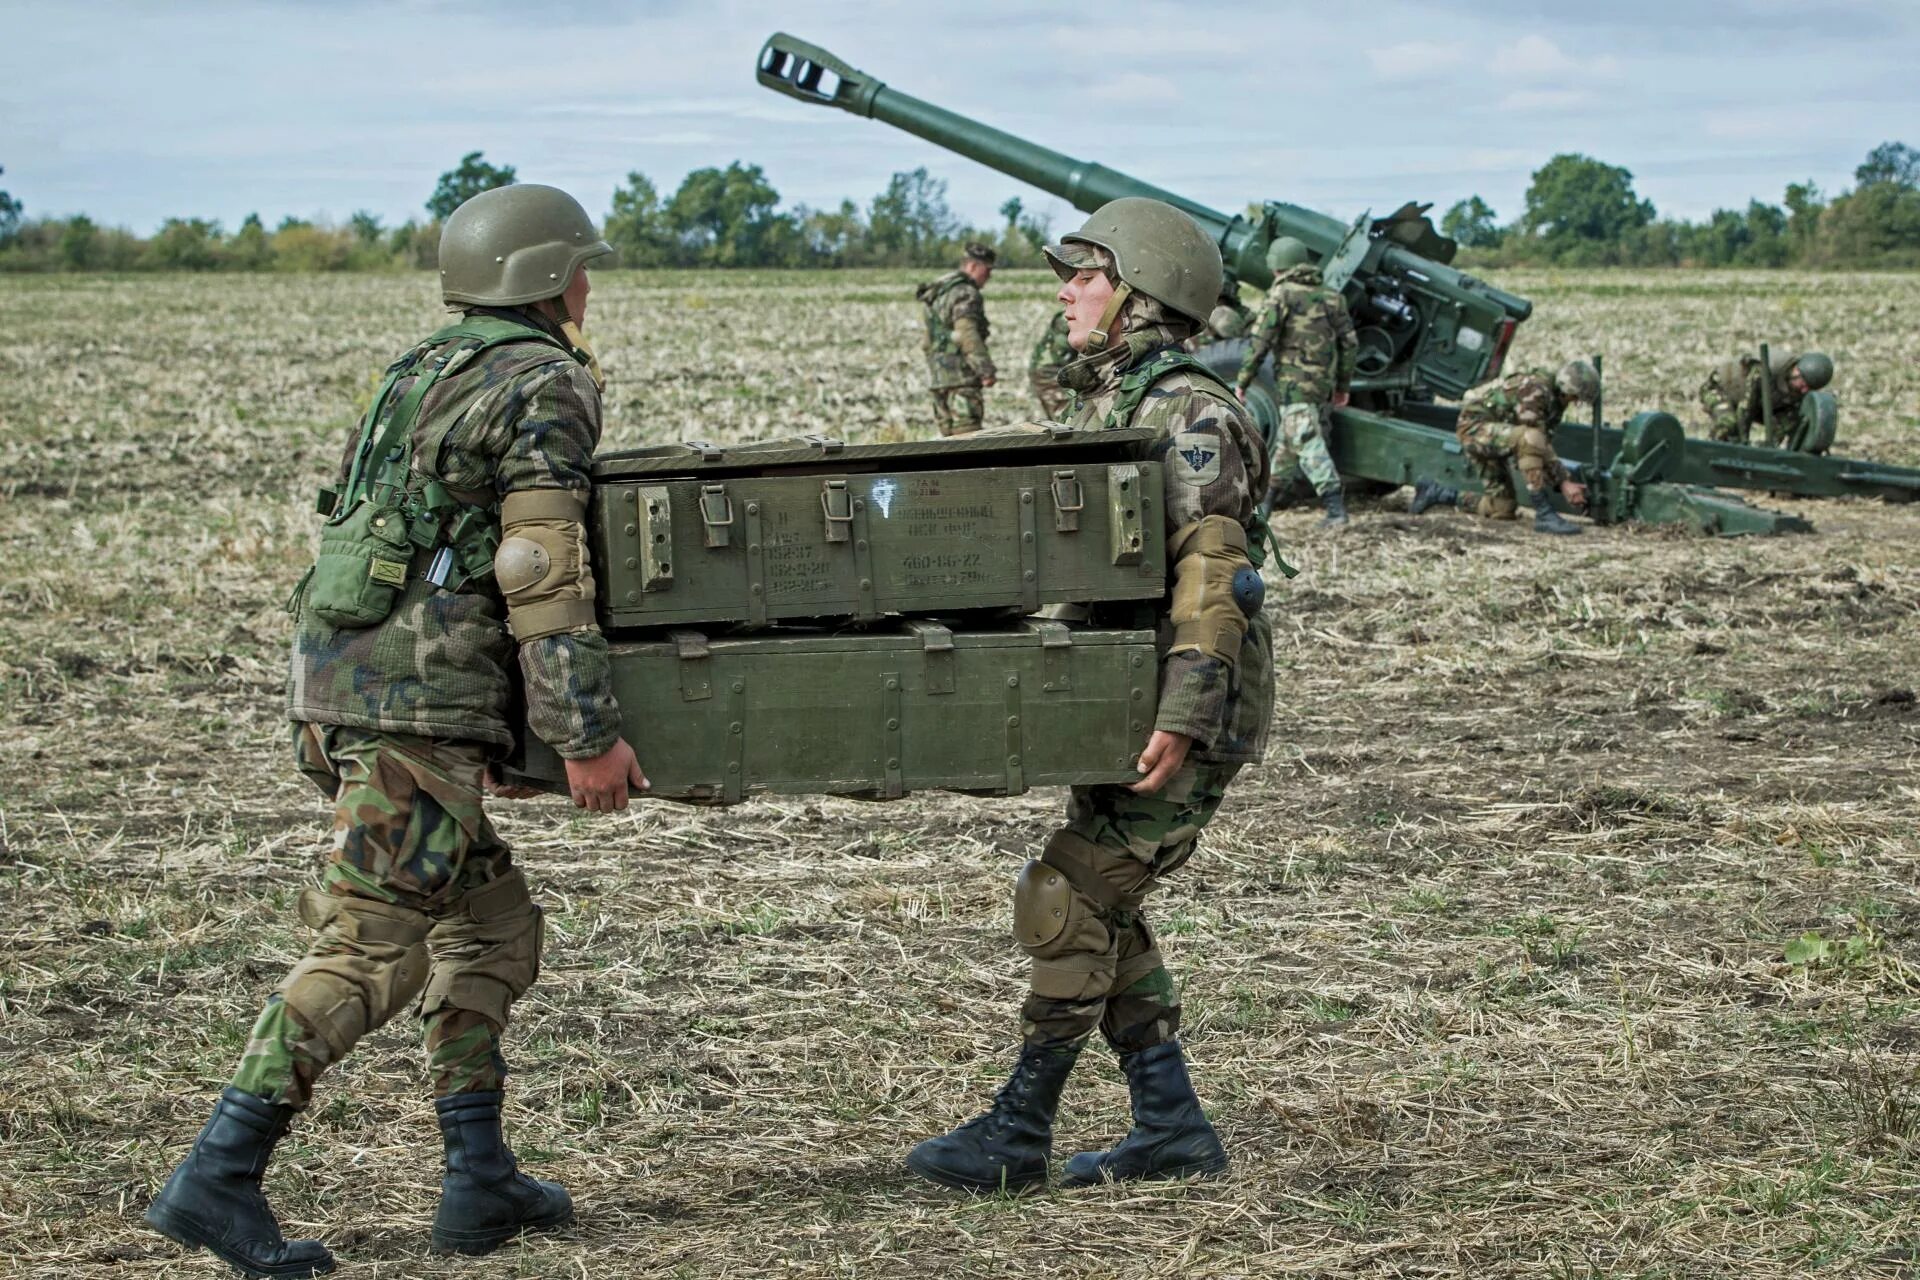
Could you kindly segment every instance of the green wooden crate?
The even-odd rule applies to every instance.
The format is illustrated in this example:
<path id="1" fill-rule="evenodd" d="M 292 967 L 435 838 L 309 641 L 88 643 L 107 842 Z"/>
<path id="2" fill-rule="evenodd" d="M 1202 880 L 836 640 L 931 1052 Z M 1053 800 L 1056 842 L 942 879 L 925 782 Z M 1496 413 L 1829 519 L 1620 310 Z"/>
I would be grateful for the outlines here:
<path id="1" fill-rule="evenodd" d="M 837 634 L 775 630 L 722 640 L 688 629 L 657 640 L 612 645 L 614 681 L 626 738 L 635 748 L 658 797 L 712 803 L 731 803 L 756 793 L 857 795 L 887 799 L 930 788 L 1002 796 L 1033 787 L 1137 780 L 1135 760 L 1152 727 L 1157 701 L 1158 665 L 1152 632 L 1071 628 L 1064 623 L 1027 619 L 997 630 L 956 630 L 929 620 L 898 622 L 876 631 Z M 545 744 L 523 729 L 523 747 L 508 775 L 563 792 L 564 764 Z"/>
<path id="2" fill-rule="evenodd" d="M 612 633 L 652 627 L 733 623 L 757 627 L 792 619 L 855 619 L 987 609 L 1031 612 L 1049 604 L 1161 599 L 1165 582 L 1161 470 L 1143 454 L 1153 435 L 1142 431 L 1060 430 L 985 434 L 946 440 L 855 446 L 818 438 L 726 449 L 698 444 L 611 454 L 596 463 L 591 534 L 602 625 Z"/>

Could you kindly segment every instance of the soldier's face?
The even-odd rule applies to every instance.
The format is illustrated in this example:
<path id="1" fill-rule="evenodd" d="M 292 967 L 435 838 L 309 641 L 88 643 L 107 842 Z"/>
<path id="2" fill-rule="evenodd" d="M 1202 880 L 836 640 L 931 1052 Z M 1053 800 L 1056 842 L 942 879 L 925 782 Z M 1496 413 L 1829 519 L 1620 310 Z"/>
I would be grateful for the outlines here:
<path id="1" fill-rule="evenodd" d="M 1796 392 L 1804 395 L 1810 391 L 1809 385 L 1797 366 L 1792 373 L 1789 382 L 1790 387 Z"/>
<path id="2" fill-rule="evenodd" d="M 583 266 L 577 269 L 573 279 L 562 296 L 569 315 L 576 324 L 584 327 L 586 305 L 590 289 L 587 269 Z"/>
<path id="3" fill-rule="evenodd" d="M 1069 327 L 1068 342 L 1075 351 L 1083 351 L 1088 337 L 1096 327 L 1114 293 L 1114 286 L 1103 270 L 1089 268 L 1078 272 L 1063 282 L 1056 298 L 1062 303 Z"/>
<path id="4" fill-rule="evenodd" d="M 993 266 L 979 259 L 968 258 L 963 261 L 962 270 L 977 286 L 986 286 L 993 272 Z"/>

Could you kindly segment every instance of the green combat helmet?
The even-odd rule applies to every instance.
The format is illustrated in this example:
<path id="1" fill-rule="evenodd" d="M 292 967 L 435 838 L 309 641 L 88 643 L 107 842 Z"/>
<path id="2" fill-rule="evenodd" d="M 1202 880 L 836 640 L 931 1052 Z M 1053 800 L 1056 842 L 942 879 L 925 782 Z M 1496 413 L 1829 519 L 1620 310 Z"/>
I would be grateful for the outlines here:
<path id="1" fill-rule="evenodd" d="M 1245 336 L 1248 328 L 1246 316 L 1243 312 L 1229 305 L 1223 304 L 1216 307 L 1209 315 L 1207 327 L 1213 334 L 1222 339 L 1236 338 Z"/>
<path id="2" fill-rule="evenodd" d="M 534 184 L 518 184 L 487 190 L 462 203 L 446 220 L 439 243 L 439 264 L 443 301 L 485 306 L 520 306 L 564 293 L 582 263 L 613 252 L 579 202 L 559 188 Z"/>
<path id="3" fill-rule="evenodd" d="M 1266 261 L 1268 269 L 1278 274 L 1310 259 L 1310 251 L 1305 243 L 1293 237 L 1278 237 L 1267 248 Z"/>
<path id="4" fill-rule="evenodd" d="M 1574 360 L 1566 363 L 1555 373 L 1554 384 L 1559 393 L 1568 400 L 1576 400 L 1592 404 L 1598 394 L 1600 381 L 1598 373 L 1592 364 L 1584 360 Z"/>
<path id="5" fill-rule="evenodd" d="M 1831 382 L 1834 371 L 1834 364 L 1830 357 L 1821 352 L 1807 352 L 1799 357 L 1794 366 L 1810 390 L 1820 390 Z"/>
<path id="6" fill-rule="evenodd" d="M 1118 281 L 1114 296 L 1086 351 L 1102 349 L 1121 307 L 1134 291 L 1145 295 L 1203 328 L 1221 292 L 1225 269 L 1217 246 L 1188 215 L 1160 200 L 1144 197 L 1121 197 L 1098 208 L 1079 229 L 1042 250 L 1056 273 L 1064 281 L 1098 261 L 1081 246 L 1096 246 L 1110 254 Z"/>

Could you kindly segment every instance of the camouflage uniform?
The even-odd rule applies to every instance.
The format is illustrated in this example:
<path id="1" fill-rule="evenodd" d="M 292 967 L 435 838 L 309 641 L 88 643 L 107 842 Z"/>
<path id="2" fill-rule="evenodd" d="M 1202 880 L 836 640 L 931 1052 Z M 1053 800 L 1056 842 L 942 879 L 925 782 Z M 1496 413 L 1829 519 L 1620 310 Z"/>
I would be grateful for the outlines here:
<path id="1" fill-rule="evenodd" d="M 1187 862 L 1238 770 L 1263 757 L 1273 703 L 1271 625 L 1263 611 L 1250 618 L 1234 665 L 1189 649 L 1162 659 L 1160 702 L 1154 728 L 1194 739 L 1187 761 L 1160 791 L 1139 796 L 1121 784 L 1073 787 L 1066 822 L 1048 841 L 1042 863 L 1065 876 L 1075 889 L 1066 925 L 1059 935 L 1038 945 L 1019 939 L 1034 961 L 1030 993 L 1023 1007 L 1023 1030 L 1028 1046 L 1055 1050 L 1082 1045 L 1096 1027 L 1119 1052 L 1131 1053 L 1175 1041 L 1180 1019 L 1180 998 L 1143 913 L 1142 902 L 1170 872 Z M 1217 381 L 1183 368 L 1157 378 L 1129 417 L 1115 413 L 1121 377 L 1176 344 L 1179 335 L 1158 324 L 1129 326 L 1118 354 L 1075 363 L 1066 378 L 1085 385 L 1069 425 L 1084 428 L 1146 427 L 1159 433 L 1151 455 L 1165 465 L 1165 530 L 1170 540 L 1205 516 L 1225 516 L 1245 528 L 1254 526 L 1256 499 L 1266 488 L 1266 458 L 1257 427 Z"/>
<path id="2" fill-rule="evenodd" d="M 275 1104 L 304 1107 L 316 1077 L 364 1036 L 417 998 L 437 1097 L 499 1089 L 505 1069 L 498 1046 L 511 1004 L 537 977 L 542 919 L 506 846 L 484 815 L 482 784 L 490 763 L 511 745 L 509 663 L 516 658 L 503 595 L 490 577 L 447 592 L 423 577 L 429 552 L 416 549 L 404 589 L 389 618 L 371 627 L 336 630 L 302 607 L 292 647 L 289 704 L 297 767 L 335 802 L 333 851 L 319 886 L 302 895 L 299 914 L 318 936 L 256 1021 L 233 1086 Z M 600 395 L 587 367 L 561 349 L 529 338 L 456 358 L 425 399 L 414 425 L 410 488 L 436 479 L 466 502 L 491 509 L 505 494 L 531 490 L 584 491 L 600 430 Z M 619 734 L 606 641 L 589 623 L 516 646 L 530 723 L 565 758 L 593 758 L 612 748 Z M 397 406 L 414 380 L 399 381 L 387 403 Z M 498 312 L 538 328 L 551 329 L 524 312 Z M 359 439 L 356 431 L 341 469 L 346 477 Z"/>
<path id="3" fill-rule="evenodd" d="M 1255 316 L 1240 298 L 1237 286 L 1230 280 L 1209 316 L 1207 326 L 1181 342 L 1181 348 L 1191 354 L 1217 342 L 1247 336 L 1253 327 Z"/>
<path id="4" fill-rule="evenodd" d="M 1325 442 L 1331 398 L 1350 389 L 1359 340 L 1340 292 L 1324 287 L 1319 267 L 1302 262 L 1283 273 L 1271 288 L 1253 330 L 1252 339 L 1235 380 L 1242 390 L 1252 383 L 1264 358 L 1272 351 L 1281 422 L 1273 446 L 1272 476 L 1283 484 L 1297 465 L 1320 496 L 1339 489 L 1340 481 Z"/>
<path id="5" fill-rule="evenodd" d="M 943 436 L 979 431 L 984 419 L 983 382 L 997 376 L 987 345 L 990 330 L 981 290 L 964 272 L 957 270 L 917 288 L 915 297 L 926 307 L 923 343 L 929 366 L 929 384 L 937 424 Z"/>
<path id="6" fill-rule="evenodd" d="M 1069 326 L 1064 310 L 1056 310 L 1048 326 L 1033 349 L 1029 369 L 1030 385 L 1041 406 L 1042 416 L 1048 421 L 1061 421 L 1070 410 L 1074 394 L 1059 384 L 1058 375 L 1061 368 L 1075 357 L 1068 341 Z"/>
<path id="7" fill-rule="evenodd" d="M 1514 516 L 1518 506 L 1508 464 L 1517 465 L 1530 492 L 1540 495 L 1560 486 L 1568 475 L 1554 450 L 1551 439 L 1569 403 L 1558 391 L 1552 372 L 1535 370 L 1513 374 L 1470 390 L 1462 400 L 1457 427 L 1458 439 L 1483 482 L 1481 495 L 1461 494 L 1460 506 L 1490 518 L 1502 519 Z"/>
<path id="8" fill-rule="evenodd" d="M 1708 420 L 1710 437 L 1717 441 L 1747 443 L 1756 425 L 1764 432 L 1765 414 L 1761 391 L 1762 369 L 1758 356 L 1744 355 L 1717 367 L 1700 389 L 1699 398 Z M 1790 435 L 1805 394 L 1790 385 L 1799 352 L 1770 353 L 1774 370 L 1771 401 L 1776 430 Z"/>

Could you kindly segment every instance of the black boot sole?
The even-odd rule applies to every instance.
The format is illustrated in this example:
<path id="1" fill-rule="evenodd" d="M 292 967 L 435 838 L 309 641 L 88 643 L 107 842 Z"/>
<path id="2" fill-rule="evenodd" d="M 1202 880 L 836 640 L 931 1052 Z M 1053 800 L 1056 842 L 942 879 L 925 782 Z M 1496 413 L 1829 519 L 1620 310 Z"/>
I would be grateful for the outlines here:
<path id="1" fill-rule="evenodd" d="M 330 1254 L 319 1260 L 268 1266 L 251 1261 L 227 1248 L 216 1233 L 210 1232 L 196 1220 L 156 1201 L 146 1210 L 145 1221 L 160 1233 L 189 1248 L 203 1248 L 248 1277 L 303 1277 L 327 1274 L 334 1271 L 337 1264 Z"/>
<path id="2" fill-rule="evenodd" d="M 1219 1177 L 1227 1171 L 1230 1163 L 1224 1154 L 1217 1158 L 1156 1170 L 1131 1178 L 1108 1178 L 1103 1175 L 1092 1179 L 1069 1175 L 1064 1176 L 1061 1182 L 1062 1188 L 1084 1188 L 1104 1185 L 1137 1182 L 1168 1181 L 1188 1179 L 1203 1180 Z"/>
<path id="3" fill-rule="evenodd" d="M 574 1210 L 570 1208 L 560 1214 L 522 1221 L 508 1228 L 483 1232 L 450 1231 L 435 1227 L 430 1236 L 430 1250 L 437 1254 L 483 1255 L 493 1252 L 523 1233 L 554 1229 L 571 1225 L 575 1220 Z"/>
<path id="4" fill-rule="evenodd" d="M 905 1161 L 912 1171 L 928 1180 L 951 1189 L 977 1194 L 1015 1193 L 1046 1187 L 1048 1174 L 1044 1171 L 1018 1179 L 1010 1177 L 987 1182 L 960 1175 L 924 1160 L 911 1152 Z"/>

